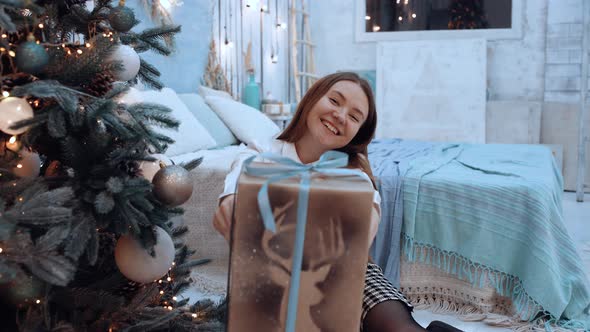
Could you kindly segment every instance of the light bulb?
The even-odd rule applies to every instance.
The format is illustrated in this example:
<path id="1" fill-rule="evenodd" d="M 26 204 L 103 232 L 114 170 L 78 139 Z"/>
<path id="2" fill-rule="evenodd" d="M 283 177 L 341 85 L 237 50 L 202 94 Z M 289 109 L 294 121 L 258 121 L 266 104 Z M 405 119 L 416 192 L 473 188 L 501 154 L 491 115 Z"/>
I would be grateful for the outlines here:
<path id="1" fill-rule="evenodd" d="M 412 14 L 412 18 L 416 18 L 416 14 L 414 14 L 416 13 Z"/>
<path id="2" fill-rule="evenodd" d="M 402 21 L 403 19 L 402 15 L 401 17 L 400 15 L 398 18 L 399 21 Z"/>
<path id="3" fill-rule="evenodd" d="M 3 91 L 2 93 L 3 97 L 9 97 L 10 95 L 8 91 Z"/>
<path id="4" fill-rule="evenodd" d="M 371 18 L 371 16 L 367 15 L 365 16 L 365 20 L 370 20 Z"/>
<path id="5" fill-rule="evenodd" d="M 373 31 L 376 32 L 380 30 L 381 29 L 380 26 L 373 26 Z"/>

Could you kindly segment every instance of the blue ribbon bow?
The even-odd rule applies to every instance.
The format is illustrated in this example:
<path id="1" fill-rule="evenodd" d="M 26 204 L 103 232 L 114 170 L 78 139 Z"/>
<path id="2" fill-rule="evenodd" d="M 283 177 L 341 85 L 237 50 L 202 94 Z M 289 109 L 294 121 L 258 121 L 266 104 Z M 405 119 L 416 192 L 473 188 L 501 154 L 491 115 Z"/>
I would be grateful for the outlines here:
<path id="1" fill-rule="evenodd" d="M 268 191 L 269 185 L 278 181 L 297 176 L 301 176 L 297 205 L 297 215 L 294 251 L 293 255 L 285 332 L 294 332 L 297 314 L 297 306 L 303 253 L 309 194 L 310 189 L 312 172 L 317 172 L 333 176 L 362 176 L 362 172 L 358 170 L 338 168 L 348 166 L 348 155 L 342 152 L 334 151 L 328 151 L 322 155 L 318 161 L 310 164 L 303 164 L 288 158 L 271 153 L 265 153 L 248 158 L 244 163 L 244 173 L 252 176 L 269 177 L 260 188 L 258 195 L 258 204 L 265 228 L 275 234 L 276 226 L 270 203 Z M 256 157 L 261 157 L 275 162 L 281 167 L 258 167 L 251 164 Z"/>

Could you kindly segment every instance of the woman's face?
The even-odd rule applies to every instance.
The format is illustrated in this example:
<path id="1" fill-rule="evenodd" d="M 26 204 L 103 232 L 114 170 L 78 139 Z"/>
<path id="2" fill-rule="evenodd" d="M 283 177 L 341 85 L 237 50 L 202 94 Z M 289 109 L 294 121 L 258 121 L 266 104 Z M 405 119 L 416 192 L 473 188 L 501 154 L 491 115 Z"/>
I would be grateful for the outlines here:
<path id="1" fill-rule="evenodd" d="M 368 99 L 361 87 L 357 83 L 349 81 L 339 81 L 333 85 L 330 89 L 312 108 L 308 114 L 306 121 L 307 130 L 307 134 L 312 136 L 318 144 L 327 150 L 331 150 L 341 148 L 347 145 L 355 136 L 366 119 L 368 114 Z"/>

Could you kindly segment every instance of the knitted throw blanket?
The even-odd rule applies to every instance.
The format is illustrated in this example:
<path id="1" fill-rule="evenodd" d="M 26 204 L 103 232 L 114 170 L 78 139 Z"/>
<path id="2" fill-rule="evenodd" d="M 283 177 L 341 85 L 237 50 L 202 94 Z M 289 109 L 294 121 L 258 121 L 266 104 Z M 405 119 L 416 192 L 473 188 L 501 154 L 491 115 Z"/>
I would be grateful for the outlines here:
<path id="1" fill-rule="evenodd" d="M 490 284 L 502 296 L 510 298 L 521 319 L 531 321 L 541 312 L 558 326 L 583 328 L 589 328 L 590 289 L 578 255 L 563 223 L 561 207 L 562 179 L 548 148 L 542 146 L 522 145 L 493 145 L 440 144 L 427 155 L 413 160 L 403 179 L 403 206 L 402 253 L 408 261 L 428 264 L 480 288 Z"/>

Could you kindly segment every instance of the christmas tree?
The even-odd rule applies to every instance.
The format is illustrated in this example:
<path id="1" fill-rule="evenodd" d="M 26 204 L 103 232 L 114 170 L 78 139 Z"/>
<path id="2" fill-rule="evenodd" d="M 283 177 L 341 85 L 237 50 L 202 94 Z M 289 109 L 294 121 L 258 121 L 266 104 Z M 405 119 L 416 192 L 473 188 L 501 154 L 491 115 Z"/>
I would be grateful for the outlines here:
<path id="1" fill-rule="evenodd" d="M 190 286 L 190 269 L 207 260 L 189 261 L 193 253 L 179 238 L 188 229 L 176 222 L 183 212 L 179 206 L 191 196 L 192 184 L 188 171 L 198 166 L 201 160 L 161 168 L 153 155 L 163 153 L 172 140 L 159 132 L 156 127 L 175 128 L 179 123 L 169 115 L 171 110 L 160 105 L 144 103 L 124 104 L 119 99 L 137 81 L 158 89 L 162 87 L 157 69 L 142 59 L 137 53 L 153 51 L 165 56 L 171 53 L 168 42 L 180 30 L 179 26 L 167 25 L 136 32 L 132 31 L 138 22 L 133 11 L 122 2 L 99 0 L 90 8 L 82 0 L 0 0 L 0 91 L 0 307 L 3 331 L 123 331 L 184 330 L 207 331 L 223 330 L 224 303 L 202 301 L 191 305 L 180 294 Z"/>
<path id="2" fill-rule="evenodd" d="M 488 27 L 488 22 L 485 13 L 484 6 L 482 0 L 453 0 L 449 6 L 449 11 L 450 19 L 448 23 L 448 29 L 484 29 Z"/>

